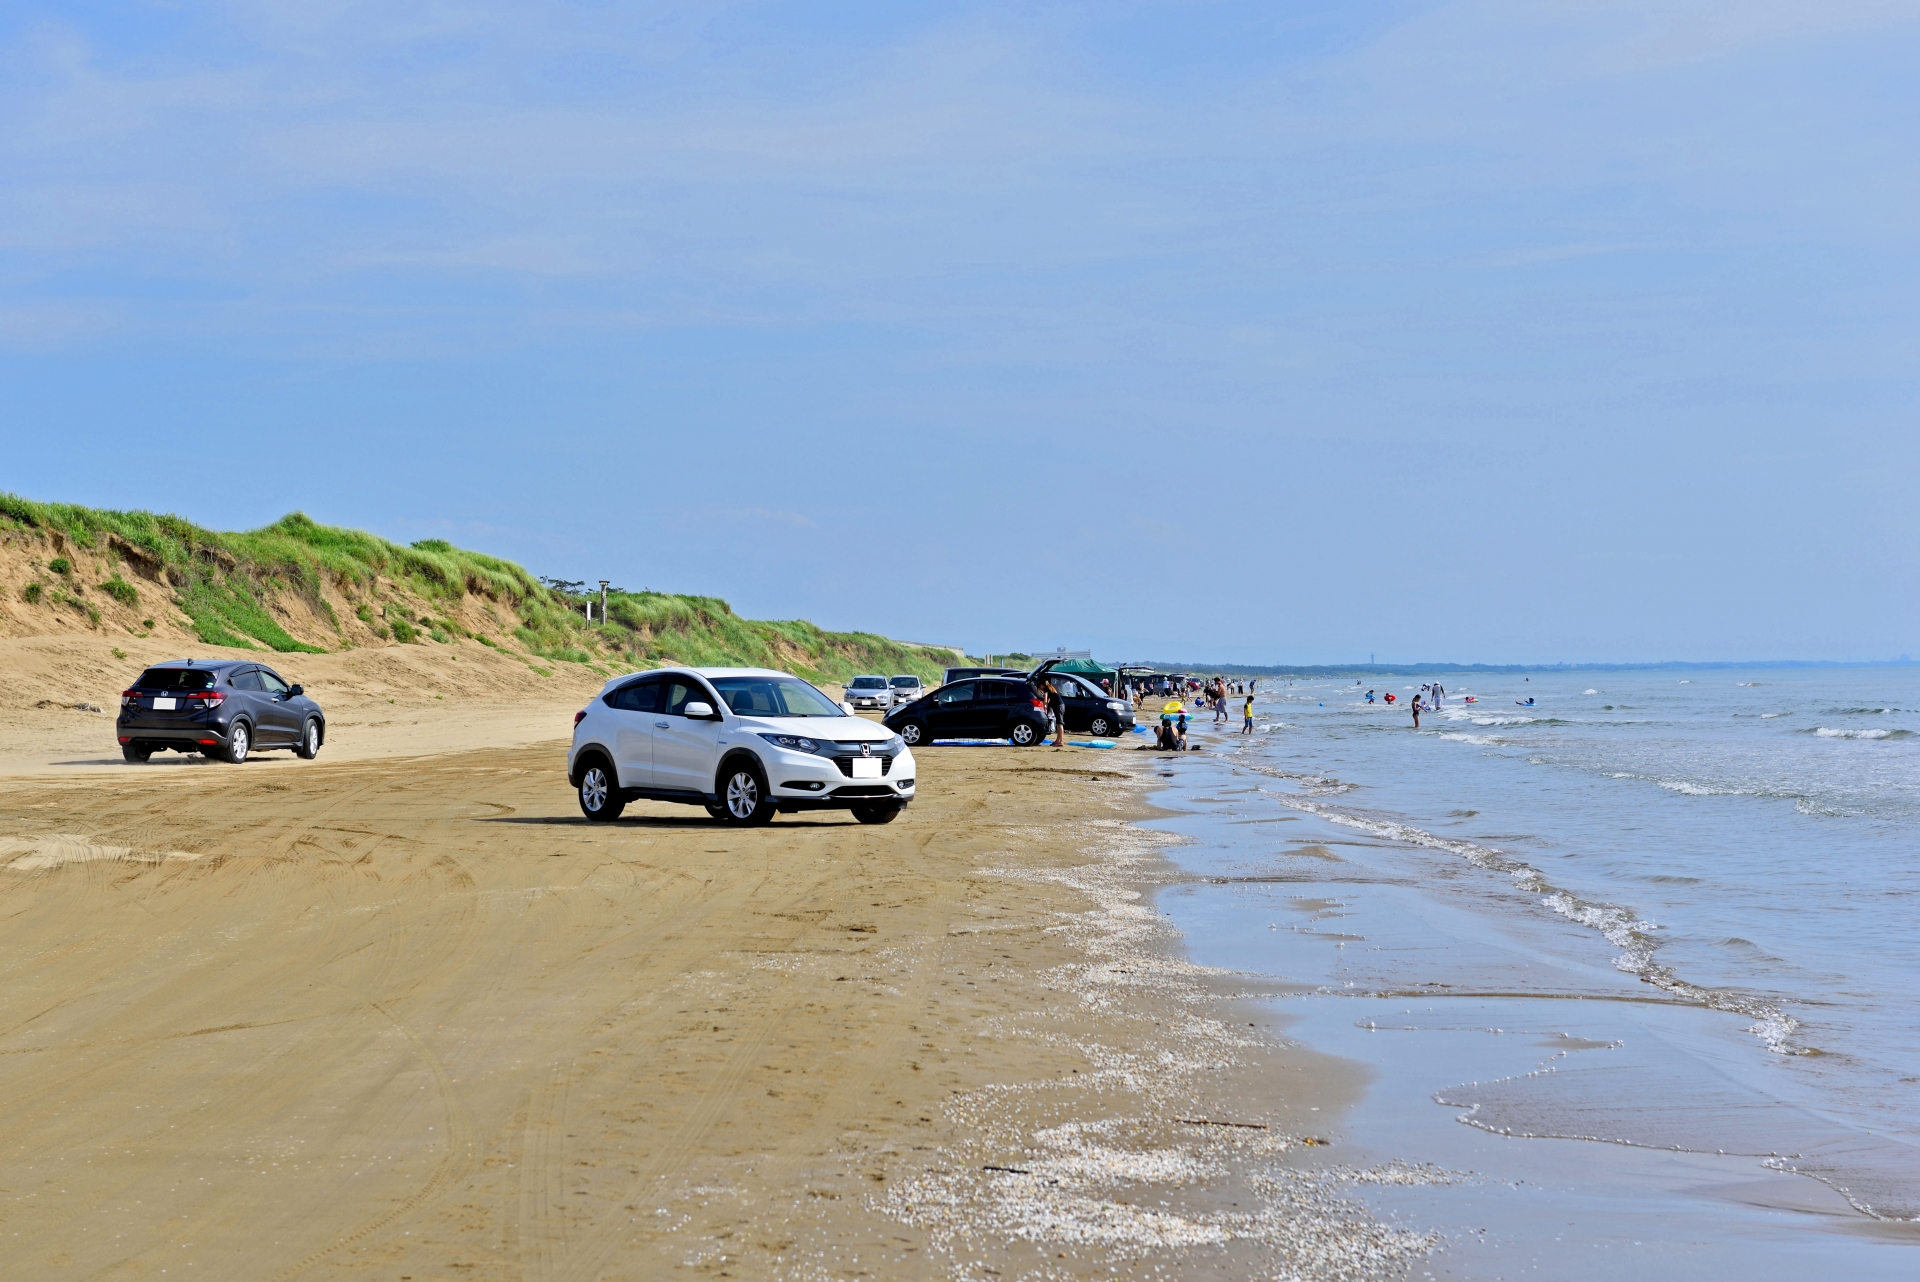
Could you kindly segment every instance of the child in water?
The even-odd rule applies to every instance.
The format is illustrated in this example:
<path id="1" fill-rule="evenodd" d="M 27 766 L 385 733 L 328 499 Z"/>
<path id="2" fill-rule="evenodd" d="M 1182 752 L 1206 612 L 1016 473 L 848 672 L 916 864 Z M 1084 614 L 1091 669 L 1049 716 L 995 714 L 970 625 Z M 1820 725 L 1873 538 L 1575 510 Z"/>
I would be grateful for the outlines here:
<path id="1" fill-rule="evenodd" d="M 1252 710 L 1254 698 L 1250 693 L 1246 696 L 1243 713 L 1244 717 L 1242 734 L 1253 734 L 1253 715 Z"/>

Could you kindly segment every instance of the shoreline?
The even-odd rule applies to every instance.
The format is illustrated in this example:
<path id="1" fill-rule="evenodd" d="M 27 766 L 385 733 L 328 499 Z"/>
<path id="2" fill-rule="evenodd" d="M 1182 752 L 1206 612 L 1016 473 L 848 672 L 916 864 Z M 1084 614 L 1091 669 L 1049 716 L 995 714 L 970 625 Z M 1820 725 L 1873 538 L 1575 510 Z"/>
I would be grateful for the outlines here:
<path id="1" fill-rule="evenodd" d="M 1460 910 L 1479 873 L 1265 795 L 1272 782 L 1254 765 L 1211 753 L 1180 769 L 1155 801 L 1173 814 L 1149 825 L 1186 839 L 1169 851 L 1188 876 L 1158 896 L 1203 963 L 1289 977 L 1296 991 L 1267 1003 L 1309 1047 L 1363 1064 L 1374 1078 L 1364 1098 L 1342 1120 L 1348 1143 L 1460 1173 L 1458 1182 L 1369 1189 L 1367 1202 L 1391 1220 L 1444 1233 L 1451 1241 L 1421 1266 L 1434 1277 L 1487 1278 L 1535 1267 L 1565 1279 L 1614 1277 L 1627 1262 L 1648 1277 L 1695 1277 L 1705 1262 L 1763 1277 L 1824 1262 L 1860 1277 L 1903 1276 L 1920 1231 L 1914 1223 L 1871 1218 L 1795 1155 L 1785 1162 L 1728 1142 L 1760 1101 L 1715 1084 L 1703 1052 L 1752 1057 L 1745 1017 L 1643 989 L 1598 950 L 1578 965 L 1537 946 L 1543 933 L 1571 930 L 1552 915 L 1515 919 L 1503 934 Z M 1597 1099 L 1601 1126 L 1631 1110 L 1647 1116 L 1641 1129 L 1663 1134 L 1691 1124 L 1700 1144 L 1584 1139 L 1583 1092 L 1610 1073 L 1631 1093 Z M 1514 1114 L 1509 1099 L 1543 1099 L 1568 1112 L 1559 1118 L 1481 1120 L 1488 1100 Z M 1764 1123 L 1791 1140 L 1796 1121 L 1769 1108 Z"/>

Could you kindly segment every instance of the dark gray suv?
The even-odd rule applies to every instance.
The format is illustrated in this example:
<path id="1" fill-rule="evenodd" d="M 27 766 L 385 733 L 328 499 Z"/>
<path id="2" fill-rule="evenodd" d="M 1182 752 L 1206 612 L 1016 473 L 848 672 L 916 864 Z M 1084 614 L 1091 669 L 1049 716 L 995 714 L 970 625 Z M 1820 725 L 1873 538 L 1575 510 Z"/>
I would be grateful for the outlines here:
<path id="1" fill-rule="evenodd" d="M 117 732 L 125 759 L 143 763 L 156 751 L 196 752 L 239 764 L 257 750 L 286 748 L 309 760 L 317 755 L 325 739 L 325 714 L 297 683 L 290 685 L 271 669 L 253 661 L 197 661 L 189 659 L 149 667 L 122 696 Z"/>

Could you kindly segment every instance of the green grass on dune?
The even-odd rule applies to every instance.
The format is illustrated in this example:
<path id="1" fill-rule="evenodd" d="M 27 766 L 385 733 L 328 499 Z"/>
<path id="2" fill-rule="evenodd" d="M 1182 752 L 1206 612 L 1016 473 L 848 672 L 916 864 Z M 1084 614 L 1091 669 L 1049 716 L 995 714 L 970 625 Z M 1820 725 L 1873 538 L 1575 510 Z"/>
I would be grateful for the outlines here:
<path id="1" fill-rule="evenodd" d="M 448 641 L 469 634 L 492 646 L 500 639 L 470 632 L 447 616 L 471 597 L 507 607 L 519 622 L 513 638 L 535 657 L 607 668 L 661 665 L 779 667 L 818 680 L 840 680 L 862 672 L 937 677 L 954 656 L 865 633 L 831 633 L 802 620 L 771 622 L 743 619 L 719 598 L 651 592 L 611 594 L 607 621 L 586 625 L 581 598 L 554 591 L 516 564 L 428 538 L 406 547 L 365 532 L 322 525 L 297 512 L 253 532 L 215 532 L 176 516 L 41 503 L 0 492 L 0 525 L 59 534 L 79 549 L 140 563 L 143 572 L 171 587 L 176 604 L 205 643 L 323 653 L 324 647 L 291 635 L 274 619 L 271 604 L 285 595 L 299 596 L 339 634 L 339 621 L 322 590 L 330 586 L 351 596 L 386 594 L 395 587 L 411 604 L 386 603 L 377 616 L 364 604 L 354 613 L 398 642 Z"/>

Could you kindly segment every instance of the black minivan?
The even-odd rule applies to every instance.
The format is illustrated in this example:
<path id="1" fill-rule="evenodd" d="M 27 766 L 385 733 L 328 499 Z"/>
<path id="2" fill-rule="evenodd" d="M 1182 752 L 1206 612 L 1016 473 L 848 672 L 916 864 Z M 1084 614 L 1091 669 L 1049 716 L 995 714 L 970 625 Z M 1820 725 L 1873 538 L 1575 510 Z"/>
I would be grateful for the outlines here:
<path id="1" fill-rule="evenodd" d="M 1132 730 L 1135 720 L 1134 710 L 1130 703 L 1105 692 L 1085 677 L 1070 673 L 1044 672 L 1038 678 L 1045 684 L 1054 686 L 1062 696 L 1067 730 L 1071 733 L 1088 733 L 1097 738 L 1104 738 Z"/>
<path id="2" fill-rule="evenodd" d="M 1010 677 L 986 677 L 960 680 L 944 685 L 934 692 L 891 711 L 881 722 L 899 735 L 912 748 L 939 738 L 1005 738 L 1022 747 L 1043 742 L 1050 724 L 1046 704 L 1025 678 L 1025 673 Z"/>
<path id="3" fill-rule="evenodd" d="M 196 752 L 239 764 L 255 750 L 287 748 L 304 758 L 316 757 L 325 739 L 325 714 L 298 684 L 289 684 L 270 668 L 253 661 L 197 661 L 190 659 L 151 666 L 122 695 L 117 734 L 126 761 L 143 763 L 156 751 Z"/>

